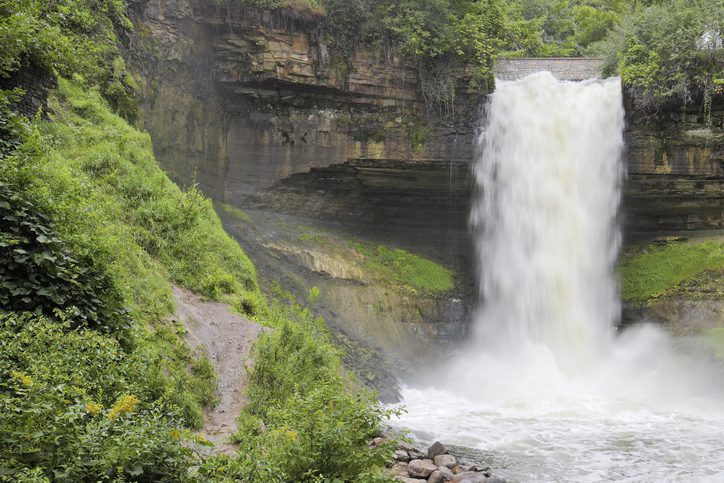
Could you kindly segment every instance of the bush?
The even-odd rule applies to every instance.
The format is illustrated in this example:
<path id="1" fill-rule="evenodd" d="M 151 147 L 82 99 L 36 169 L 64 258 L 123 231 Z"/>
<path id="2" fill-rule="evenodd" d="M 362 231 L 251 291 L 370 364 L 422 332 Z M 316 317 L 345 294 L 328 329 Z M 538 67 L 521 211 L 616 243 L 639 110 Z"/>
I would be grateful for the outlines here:
<path id="1" fill-rule="evenodd" d="M 342 371 L 338 352 L 331 344 L 322 319 L 314 317 L 309 309 L 293 303 L 288 305 L 276 301 L 271 307 L 269 321 L 276 329 L 262 335 L 255 345 L 253 366 L 248 370 L 248 403 L 238 421 L 238 431 L 233 438 L 240 446 L 240 455 L 232 460 L 222 458 L 209 460 L 202 469 L 202 475 L 254 481 L 376 481 L 383 479 L 382 466 L 391 456 L 392 444 L 373 449 L 366 447 L 369 440 L 380 433 L 381 422 L 392 415 L 364 390 L 351 389 L 350 382 Z"/>
<path id="2" fill-rule="evenodd" d="M 18 70 L 35 65 L 48 72 L 68 76 L 80 74 L 86 87 L 98 86 L 117 112 L 131 120 L 135 119 L 137 112 L 133 79 L 119 54 L 119 37 L 125 38 L 133 27 L 126 14 L 126 3 L 122 0 L 66 0 L 59 2 L 44 0 L 0 0 L 0 60 L 0 78 L 12 77 Z"/>
<path id="3" fill-rule="evenodd" d="M 128 329 L 129 322 L 122 307 L 123 301 L 110 276 L 104 271 L 93 265 L 91 261 L 79 261 L 72 257 L 62 240 L 57 236 L 49 218 L 21 193 L 0 181 L 0 220 L 4 221 L 0 229 L 0 305 L 7 310 L 32 311 L 38 314 L 52 315 L 57 309 L 69 313 L 77 324 L 87 325 L 107 331 Z"/>
<path id="4" fill-rule="evenodd" d="M 717 0 L 662 0 L 657 2 L 640 3 L 630 8 L 621 27 L 614 32 L 609 42 L 624 84 L 633 89 L 634 99 L 639 107 L 655 111 L 670 103 L 679 104 L 698 101 L 704 111 L 709 110 L 712 96 L 722 93 L 724 51 L 721 46 L 724 33 L 724 17 L 713 12 L 721 12 L 721 2 Z"/>
<path id="5" fill-rule="evenodd" d="M 144 384 L 146 369 L 123 349 L 113 337 L 86 329 L 75 329 L 61 313 L 58 321 L 30 314 L 0 314 L 0 462 L 0 474 L 14 480 L 16 473 L 35 468 L 37 473 L 57 481 L 107 480 L 121 478 L 143 481 L 184 481 L 188 467 L 193 461 L 191 452 L 181 442 L 180 420 L 171 417 Z"/>

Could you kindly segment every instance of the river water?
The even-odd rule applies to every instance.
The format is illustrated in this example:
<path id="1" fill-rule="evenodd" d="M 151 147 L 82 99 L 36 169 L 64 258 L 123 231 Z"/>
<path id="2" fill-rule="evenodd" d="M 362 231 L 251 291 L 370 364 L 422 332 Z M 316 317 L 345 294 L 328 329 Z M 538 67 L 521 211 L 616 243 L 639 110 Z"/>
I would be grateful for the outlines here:
<path id="1" fill-rule="evenodd" d="M 445 366 L 434 371 L 427 386 L 403 388 L 402 396 L 407 412 L 395 423 L 423 441 L 438 440 L 463 447 L 463 451 L 492 465 L 495 473 L 512 481 L 724 481 L 724 398 L 722 370 L 687 340 L 675 340 L 656 327 L 641 325 L 618 335 L 613 328 L 620 309 L 614 266 L 620 243 L 618 212 L 623 174 L 622 160 L 624 117 L 619 79 L 561 82 L 544 72 L 517 81 L 500 82 L 490 97 L 479 138 L 475 171 L 477 190 L 470 221 L 476 239 L 480 301 L 469 340 Z"/>

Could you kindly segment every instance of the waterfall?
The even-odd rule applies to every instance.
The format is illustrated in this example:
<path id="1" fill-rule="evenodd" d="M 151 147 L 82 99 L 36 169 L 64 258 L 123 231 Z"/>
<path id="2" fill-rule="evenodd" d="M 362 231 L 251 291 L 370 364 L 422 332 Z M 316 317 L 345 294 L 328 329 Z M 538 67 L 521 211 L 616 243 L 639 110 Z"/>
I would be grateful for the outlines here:
<path id="1" fill-rule="evenodd" d="M 572 370 L 589 366 L 592 358 L 599 357 L 611 341 L 613 324 L 620 311 L 613 268 L 620 240 L 616 219 L 620 196 L 624 118 L 620 82 L 618 78 L 580 82 L 559 82 L 546 71 L 517 81 L 499 82 L 488 103 L 485 124 L 479 137 L 475 174 L 478 189 L 471 216 L 477 250 L 481 308 L 474 328 L 485 347 L 511 348 L 540 343 L 549 348 L 562 366 Z"/>
<path id="2" fill-rule="evenodd" d="M 619 310 L 614 264 L 620 243 L 617 215 L 622 181 L 623 111 L 619 79 L 559 82 L 546 72 L 510 82 L 499 82 L 489 101 L 479 137 L 475 173 L 477 187 L 470 220 L 476 243 L 480 300 L 470 339 L 453 353 L 447 365 L 432 372 L 427 385 L 402 387 L 404 413 L 395 424 L 424 442 L 440 441 L 457 445 L 471 458 L 491 465 L 495 473 L 515 481 L 724 481 L 724 449 L 720 427 L 724 427 L 724 394 L 720 369 L 697 348 L 689 352 L 660 328 L 644 325 L 615 334 L 613 329 Z"/>

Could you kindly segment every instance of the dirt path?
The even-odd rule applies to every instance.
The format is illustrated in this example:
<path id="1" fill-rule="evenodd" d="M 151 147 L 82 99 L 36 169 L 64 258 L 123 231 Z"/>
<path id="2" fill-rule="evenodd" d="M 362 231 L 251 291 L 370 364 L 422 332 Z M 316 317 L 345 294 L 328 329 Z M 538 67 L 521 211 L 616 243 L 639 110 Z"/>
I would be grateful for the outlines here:
<path id="1" fill-rule="evenodd" d="M 199 433 L 215 445 L 214 452 L 232 453 L 236 448 L 228 441 L 229 437 L 236 429 L 236 418 L 244 404 L 243 390 L 246 380 L 245 364 L 251 363 L 250 354 L 251 346 L 263 329 L 260 325 L 230 311 L 227 304 L 215 302 L 207 302 L 189 291 L 174 286 L 173 290 L 177 307 L 174 319 L 185 324 L 187 331 L 187 340 L 192 348 L 203 346 L 216 369 L 219 376 L 219 404 L 206 412 L 204 425 Z"/>

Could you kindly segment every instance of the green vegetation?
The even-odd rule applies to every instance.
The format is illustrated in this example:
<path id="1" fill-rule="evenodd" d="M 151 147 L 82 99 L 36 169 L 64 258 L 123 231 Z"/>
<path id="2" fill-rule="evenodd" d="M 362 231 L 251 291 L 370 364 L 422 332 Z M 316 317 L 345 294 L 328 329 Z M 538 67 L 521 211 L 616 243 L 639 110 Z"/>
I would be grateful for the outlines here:
<path id="1" fill-rule="evenodd" d="M 237 220 L 244 223 L 251 224 L 252 220 L 246 212 L 239 208 L 235 206 L 220 202 L 215 202 L 224 212 L 233 217 Z"/>
<path id="2" fill-rule="evenodd" d="M 0 382 L 0 478 L 14 480 L 31 474 L 60 481 L 109 480 L 183 481 L 197 459 L 190 448 L 196 439 L 184 428 L 201 426 L 204 407 L 215 402 L 216 377 L 207 358 L 190 350 L 182 338 L 183 332 L 166 320 L 173 310 L 172 280 L 212 296 L 238 298 L 257 292 L 254 269 L 239 247 L 223 231 L 209 203 L 194 190 L 182 192 L 166 178 L 154 161 L 148 136 L 137 131 L 111 112 L 98 92 L 61 80 L 58 92 L 51 102 L 55 122 L 39 121 L 32 125 L 3 105 L 0 111 L 5 138 L 0 166 L 1 201 L 0 256 Z"/>
<path id="3" fill-rule="evenodd" d="M 83 76 L 81 81 L 85 87 L 99 86 L 101 92 L 115 110 L 128 119 L 134 119 L 137 115 L 137 106 L 134 95 L 135 82 L 120 54 L 120 39 L 126 39 L 133 28 L 127 15 L 126 4 L 123 0 L 65 0 L 59 1 L 37 0 L 0 0 L 0 78 L 9 77 L 18 70 L 34 66 L 48 72 L 70 77 L 74 75 Z"/>
<path id="4" fill-rule="evenodd" d="M 449 270 L 430 260 L 410 253 L 404 250 L 395 248 L 389 248 L 383 245 L 367 245 L 359 243 L 355 245 L 356 251 L 365 257 L 364 266 L 370 271 L 382 279 L 391 281 L 394 285 L 398 285 L 420 291 L 436 293 L 450 291 L 453 287 L 453 281 L 452 274 Z"/>
<path id="5" fill-rule="evenodd" d="M 323 0 L 239 0 L 244 5 L 272 9 L 287 8 L 299 12 L 304 12 L 322 16 L 325 12 Z"/>
<path id="6" fill-rule="evenodd" d="M 724 3 L 720 0 L 662 0 L 658 1 L 637 2 L 626 10 L 625 19 L 608 39 L 609 50 L 626 85 L 634 88 L 635 101 L 642 107 L 655 110 L 668 103 L 683 104 L 696 101 L 708 117 L 713 95 L 724 93 L 724 51 L 721 46 L 724 33 Z"/>
<path id="7" fill-rule="evenodd" d="M 693 242 L 670 244 L 663 246 L 649 245 L 623 257 L 620 266 L 622 285 L 622 295 L 624 300 L 643 304 L 653 298 L 660 297 L 669 293 L 681 284 L 709 270 L 719 270 L 724 269 L 724 242 L 711 240 L 697 243 Z"/>
<path id="8" fill-rule="evenodd" d="M 300 481 L 323 477 L 372 481 L 380 471 L 389 449 L 368 450 L 367 441 L 388 414 L 365 392 L 353 390 L 321 321 L 301 306 L 275 303 L 269 308 L 258 288 L 254 267 L 236 243 L 225 234 L 211 204 L 194 189 L 182 191 L 161 172 L 153 157 L 149 138 L 112 113 L 100 94 L 61 79 L 58 91 L 51 100 L 54 122 L 39 121 L 32 125 L 3 105 L 0 128 L 9 135 L 2 147 L 0 214 L 4 221 L 0 230 L 0 294 L 3 304 L 0 321 L 0 478 L 70 481 L 102 480 L 183 481 L 196 478 L 190 469 L 195 466 L 201 478 L 248 478 L 258 481 Z M 183 339 L 184 328 L 167 321 L 173 309 L 172 281 L 211 298 L 230 301 L 235 307 L 277 329 L 263 336 L 255 350 L 257 360 L 250 374 L 249 401 L 237 439 L 243 450 L 237 458 L 215 457 L 206 461 L 193 451 L 196 444 L 207 444 L 187 430 L 201 425 L 204 407 L 215 403 L 216 375 L 209 359 L 191 351 Z M 319 292 L 311 289 L 310 300 Z"/>
<path id="9" fill-rule="evenodd" d="M 369 278 L 395 288 L 411 292 L 433 294 L 443 293 L 453 289 L 454 283 L 452 272 L 434 261 L 414 254 L 402 249 L 389 247 L 360 240 L 344 233 L 325 230 L 303 225 L 285 226 L 286 231 L 294 232 L 304 231 L 296 237 L 299 242 L 323 250 L 331 256 L 338 257 L 362 269 Z"/>
<path id="10" fill-rule="evenodd" d="M 275 330 L 266 332 L 256 344 L 254 354 L 255 365 L 249 370 L 248 403 L 239 419 L 239 430 L 233 438 L 241 446 L 237 458 L 217 457 L 203 469 L 204 476 L 245 481 L 285 482 L 290 481 L 385 481 L 382 471 L 384 462 L 392 456 L 392 445 L 385 445 L 373 450 L 367 449 L 367 441 L 380 433 L 380 422 L 394 414 L 384 408 L 365 391 L 351 388 L 349 379 L 342 371 L 339 354 L 332 345 L 323 320 L 314 317 L 310 310 L 297 304 L 290 295 L 282 296 L 286 301 L 272 303 L 268 321 Z"/>
<path id="11" fill-rule="evenodd" d="M 655 110 L 670 102 L 698 102 L 707 115 L 713 96 L 722 94 L 724 87 L 722 37 L 724 30 L 724 5 L 721 0 L 519 0 L 511 1 L 495 0 L 320 0 L 313 3 L 323 17 L 318 28 L 338 53 L 349 58 L 355 46 L 361 44 L 376 46 L 388 58 L 398 51 L 420 66 L 421 93 L 428 105 L 448 113 L 456 96 L 456 78 L 465 70 L 471 74 L 471 87 L 484 90 L 492 87 L 492 68 L 496 58 L 526 56 L 560 56 L 603 55 L 609 57 L 609 71 L 619 73 L 640 106 Z M 288 0 L 243 0 L 247 3 L 267 8 L 277 8 L 295 3 Z"/>

